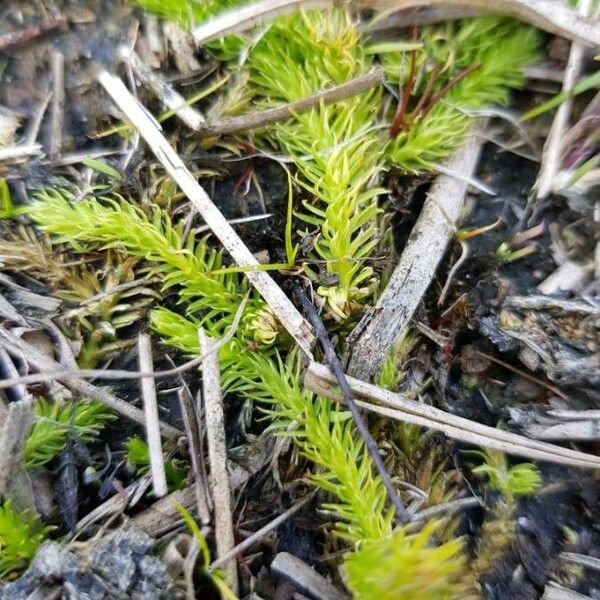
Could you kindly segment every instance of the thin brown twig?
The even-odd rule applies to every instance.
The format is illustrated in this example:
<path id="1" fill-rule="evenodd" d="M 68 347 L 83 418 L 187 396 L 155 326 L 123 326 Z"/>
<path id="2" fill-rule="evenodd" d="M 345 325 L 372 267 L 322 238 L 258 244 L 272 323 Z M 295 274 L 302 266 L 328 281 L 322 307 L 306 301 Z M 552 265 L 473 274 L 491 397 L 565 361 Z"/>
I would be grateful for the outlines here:
<path id="1" fill-rule="evenodd" d="M 409 74 L 400 99 L 396 113 L 394 117 L 390 131 L 390 137 L 393 139 L 397 137 L 403 126 L 406 113 L 412 92 L 413 92 L 415 80 L 416 60 L 417 51 L 415 48 L 411 53 Z M 415 27 L 412 28 L 412 42 L 416 43 L 418 29 Z"/>
<path id="2" fill-rule="evenodd" d="M 109 370 L 87 369 L 62 369 L 9 378 L 0 380 L 0 389 L 5 389 L 17 385 L 25 385 L 37 383 L 42 383 L 53 380 L 101 379 L 106 380 L 129 380 L 147 377 L 171 377 L 182 373 L 202 364 L 206 359 L 221 348 L 232 339 L 235 334 L 245 307 L 249 297 L 249 293 L 247 293 L 237 310 L 230 328 L 211 350 L 179 366 L 164 370 L 154 371 Z"/>
<path id="3" fill-rule="evenodd" d="M 300 100 L 277 107 L 225 119 L 212 125 L 200 128 L 196 135 L 202 137 L 214 137 L 263 127 L 308 111 L 321 103 L 328 104 L 338 102 L 363 92 L 383 83 L 383 70 L 379 67 L 375 67 L 366 73 L 346 82 L 326 90 L 321 91 Z"/>
<path id="4" fill-rule="evenodd" d="M 481 67 L 481 65 L 477 63 L 467 67 L 454 76 L 451 80 L 447 82 L 437 94 L 436 93 L 422 110 L 421 118 L 426 117 L 439 101 L 443 99 L 455 86 L 471 73 Z"/>
<path id="5" fill-rule="evenodd" d="M 21 45 L 29 42 L 57 28 L 62 28 L 66 26 L 68 19 L 64 16 L 60 16 L 54 19 L 51 19 L 40 25 L 30 26 L 4 34 L 0 36 L 0 51 L 6 50 L 15 46 Z"/>
<path id="6" fill-rule="evenodd" d="M 322 347 L 327 361 L 339 384 L 345 402 L 351 413 L 358 432 L 362 438 L 386 489 L 390 500 L 395 508 L 397 517 L 400 522 L 405 523 L 411 521 L 411 516 L 405 507 L 395 487 L 379 453 L 378 447 L 367 426 L 355 401 L 341 362 L 335 350 L 324 325 L 314 306 L 306 295 L 299 283 L 294 286 L 294 295 L 308 318 Z"/>
<path id="7" fill-rule="evenodd" d="M 311 500 L 316 494 L 316 490 L 312 490 L 308 495 L 288 509 L 280 515 L 242 541 L 229 551 L 215 560 L 209 565 L 208 570 L 213 570 L 219 568 L 228 561 L 249 548 L 256 542 L 287 520 L 297 512 Z"/>
<path id="8" fill-rule="evenodd" d="M 541 380 L 517 368 L 502 360 L 477 350 L 476 353 L 490 361 L 495 363 L 532 382 L 545 388 L 565 400 L 569 400 L 568 396 L 557 387 Z"/>

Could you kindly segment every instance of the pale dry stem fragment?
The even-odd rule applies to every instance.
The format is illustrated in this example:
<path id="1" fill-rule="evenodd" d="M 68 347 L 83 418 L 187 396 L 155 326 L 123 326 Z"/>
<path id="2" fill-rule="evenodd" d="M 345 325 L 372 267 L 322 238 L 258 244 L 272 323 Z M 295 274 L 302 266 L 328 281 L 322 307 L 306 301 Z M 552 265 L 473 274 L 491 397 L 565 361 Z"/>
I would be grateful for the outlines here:
<path id="1" fill-rule="evenodd" d="M 98 80 L 124 114 L 149 145 L 152 151 L 194 206 L 239 267 L 259 267 L 259 263 L 201 186 L 163 135 L 159 124 L 133 96 L 119 78 L 104 70 L 100 70 L 97 76 Z M 251 270 L 245 273 L 250 282 L 261 295 L 277 317 L 303 351 L 310 356 L 314 338 L 309 325 L 282 290 L 265 271 Z"/>
<path id="2" fill-rule="evenodd" d="M 356 400 L 357 405 L 364 409 L 399 421 L 442 432 L 452 439 L 532 459 L 585 468 L 600 469 L 600 457 L 532 439 L 527 437 L 484 425 L 419 402 L 405 395 L 397 394 L 355 378 L 347 376 L 348 383 L 356 397 L 363 400 Z M 343 398 L 337 387 L 337 381 L 326 365 L 313 362 L 307 367 L 303 386 L 314 392 L 338 401 Z"/>
<path id="3" fill-rule="evenodd" d="M 150 471 L 152 476 L 153 490 L 156 497 L 160 498 L 167 494 L 167 485 L 159 424 L 158 405 L 154 377 L 142 377 L 140 381 L 141 392 L 144 408 L 146 437 L 148 445 L 150 460 Z M 140 371 L 153 371 L 153 362 L 151 340 L 147 334 L 140 334 L 138 338 L 138 355 Z"/>
<path id="4" fill-rule="evenodd" d="M 203 363 L 202 370 L 203 395 L 206 431 L 210 469 L 210 482 L 213 500 L 217 557 L 221 557 L 235 546 L 232 515 L 231 494 L 227 469 L 227 449 L 225 433 L 225 424 L 221 384 L 219 359 L 217 353 L 212 353 L 208 359 Z M 223 565 L 229 587 L 233 592 L 237 594 L 237 567 L 236 562 L 233 558 Z M 204 330 L 199 329 L 199 338 L 201 351 L 206 353 L 216 343 L 205 334 Z"/>

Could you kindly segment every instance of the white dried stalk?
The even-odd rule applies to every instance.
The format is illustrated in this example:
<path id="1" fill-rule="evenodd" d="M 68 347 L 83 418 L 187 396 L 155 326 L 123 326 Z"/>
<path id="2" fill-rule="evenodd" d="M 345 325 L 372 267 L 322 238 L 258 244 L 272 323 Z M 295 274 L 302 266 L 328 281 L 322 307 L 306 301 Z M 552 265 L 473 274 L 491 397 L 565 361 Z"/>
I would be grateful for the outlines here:
<path id="1" fill-rule="evenodd" d="M 158 159 L 195 207 L 216 236 L 239 266 L 259 267 L 259 263 L 182 161 L 163 135 L 159 124 L 133 96 L 119 78 L 102 69 L 97 76 L 98 80 L 131 123 L 140 133 Z M 250 282 L 262 296 L 280 322 L 287 330 L 304 352 L 310 355 L 314 338 L 309 325 L 281 289 L 265 271 L 252 270 L 245 273 Z"/>
<path id="2" fill-rule="evenodd" d="M 600 46 L 600 23 L 594 19 L 583 17 L 572 10 L 565 3 L 552 0 L 496 0 L 492 2 L 488 0 L 362 0 L 361 5 L 368 7 L 392 12 L 426 6 L 438 6 L 451 7 L 456 6 L 480 10 L 487 13 L 503 14 L 522 20 L 550 33 L 562 36 L 568 39 L 574 40 L 593 47 Z"/>
<path id="3" fill-rule="evenodd" d="M 50 55 L 51 67 L 53 79 L 53 92 L 50 109 L 50 137 L 48 145 L 49 155 L 52 160 L 56 159 L 60 154 L 61 150 L 64 125 L 65 99 L 64 62 L 64 55 L 59 50 L 53 50 Z"/>
<path id="4" fill-rule="evenodd" d="M 465 143 L 446 163 L 445 168 L 458 176 L 442 175 L 437 177 L 429 193 L 417 222 L 387 285 L 374 307 L 369 310 L 350 335 L 348 370 L 350 374 L 361 379 L 369 379 L 379 372 L 388 354 L 396 342 L 404 333 L 413 315 L 430 284 L 452 238 L 456 232 L 468 185 L 465 180 L 471 179 L 477 164 L 483 140 L 474 133 L 467 138 Z"/>
<path id="5" fill-rule="evenodd" d="M 120 54 L 125 60 L 129 61 L 134 72 L 140 80 L 152 93 L 156 95 L 164 106 L 168 109 L 172 110 L 183 123 L 194 131 L 198 131 L 205 124 L 205 120 L 202 114 L 191 106 L 188 106 L 185 99 L 167 82 L 144 63 L 138 54 L 128 48 L 123 46 L 120 50 Z"/>
<path id="6" fill-rule="evenodd" d="M 568 97 L 561 103 L 556 112 L 549 132 L 544 145 L 538 177 L 534 186 L 537 199 L 544 199 L 553 191 L 555 178 L 560 169 L 560 162 L 563 149 L 563 142 L 568 125 L 572 109 L 573 99 Z M 565 70 L 562 88 L 563 92 L 570 92 L 576 84 L 580 73 L 585 49 L 580 42 L 572 42 L 569 56 Z M 578 13 L 584 17 L 590 14 L 592 0 L 580 0 L 578 4 Z"/>
<path id="7" fill-rule="evenodd" d="M 312 9 L 324 9 L 334 7 L 334 0 L 262 0 L 258 2 L 240 6 L 225 12 L 195 28 L 192 32 L 197 44 L 204 44 L 208 42 L 230 34 L 243 32 L 259 24 L 270 21 L 277 17 L 297 11 L 301 9 L 307 10 Z"/>
<path id="8" fill-rule="evenodd" d="M 202 377 L 205 423 L 210 471 L 210 481 L 213 500 L 214 512 L 216 546 L 218 558 L 229 552 L 235 545 L 232 516 L 231 493 L 227 468 L 227 450 L 225 432 L 225 424 L 220 376 L 220 366 L 218 356 L 215 352 L 202 365 Z M 238 587 L 237 568 L 235 559 L 231 559 L 223 565 L 229 586 L 236 595 Z M 215 342 L 205 334 L 204 329 L 199 329 L 199 337 L 201 350 L 204 354 L 211 349 Z"/>
<path id="9" fill-rule="evenodd" d="M 0 162 L 6 162 L 18 160 L 31 156 L 42 154 L 42 146 L 36 142 L 32 144 L 24 144 L 8 146 L 0 148 Z"/>
<path id="10" fill-rule="evenodd" d="M 364 409 L 404 422 L 443 432 L 451 438 L 467 443 L 499 450 L 533 459 L 587 468 L 600 468 L 600 457 L 564 448 L 484 425 L 452 414 L 374 385 L 348 376 L 348 381 L 353 392 L 358 397 L 368 401 L 357 400 L 357 405 Z M 326 365 L 311 362 L 305 374 L 304 386 L 311 391 L 339 401 L 343 398 L 337 388 L 337 381 Z"/>
<path id="11" fill-rule="evenodd" d="M 160 498 L 166 495 L 168 491 L 161 440 L 159 422 L 158 405 L 154 377 L 142 377 L 140 383 L 145 419 L 145 429 L 149 452 L 150 462 L 150 471 L 152 478 L 153 490 L 156 497 Z M 142 372 L 148 372 L 153 371 L 153 361 L 150 335 L 140 334 L 138 338 L 138 353 L 139 367 Z"/>

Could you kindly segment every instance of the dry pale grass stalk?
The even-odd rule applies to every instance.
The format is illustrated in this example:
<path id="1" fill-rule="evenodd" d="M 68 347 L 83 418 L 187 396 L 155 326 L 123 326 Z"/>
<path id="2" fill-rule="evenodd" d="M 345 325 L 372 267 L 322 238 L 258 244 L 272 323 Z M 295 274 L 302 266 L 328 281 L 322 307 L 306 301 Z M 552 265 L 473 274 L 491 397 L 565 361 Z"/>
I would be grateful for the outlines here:
<path id="1" fill-rule="evenodd" d="M 106 390 L 95 386 L 88 382 L 68 375 L 78 372 L 74 369 L 67 369 L 57 361 L 49 357 L 34 346 L 19 337 L 12 331 L 0 327 L 0 345 L 12 356 L 23 359 L 43 376 L 44 373 L 61 374 L 55 377 L 50 376 L 46 377 L 51 380 L 56 379 L 62 383 L 68 388 L 84 397 L 98 400 L 112 410 L 142 425 L 146 424 L 144 412 L 112 394 Z M 184 434 L 178 429 L 161 421 L 160 426 L 162 434 L 169 439 L 178 440 Z M 20 378 L 9 379 L 18 383 L 25 383 L 27 376 Z M 6 383 L 0 380 L 0 384 Z"/>
<path id="2" fill-rule="evenodd" d="M 104 70 L 100 70 L 97 76 L 98 80 L 127 118 L 148 144 L 152 151 L 194 206 L 239 267 L 257 267 L 245 273 L 250 282 L 262 296 L 280 322 L 287 330 L 304 352 L 310 355 L 314 337 L 308 324 L 281 289 L 265 271 L 259 270 L 259 263 L 201 186 L 163 135 L 159 124 L 126 88 L 121 79 Z"/>
<path id="3" fill-rule="evenodd" d="M 221 557 L 235 547 L 231 500 L 231 493 L 227 468 L 227 451 L 219 359 L 217 354 L 213 353 L 203 364 L 202 371 L 203 396 L 206 432 L 210 470 L 210 482 L 213 501 L 217 557 Z M 229 587 L 236 595 L 238 586 L 236 561 L 232 558 L 223 565 Z M 206 353 L 216 343 L 200 329 L 199 334 L 201 350 Z"/>
<path id="4" fill-rule="evenodd" d="M 120 52 L 123 59 L 129 61 L 135 74 L 139 79 L 153 94 L 157 96 L 165 108 L 172 110 L 183 123 L 194 131 L 199 131 L 206 122 L 202 114 L 192 107 L 187 105 L 185 99 L 167 82 L 161 76 L 150 69 L 135 52 L 126 47 L 121 47 Z"/>
<path id="5" fill-rule="evenodd" d="M 563 143 L 572 110 L 573 98 L 566 98 L 556 111 L 553 122 L 545 142 L 541 160 L 540 168 L 535 186 L 537 199 L 542 199 L 548 196 L 553 190 L 555 178 L 560 169 L 560 162 L 563 149 Z M 575 41 L 572 45 L 565 70 L 562 88 L 563 92 L 570 92 L 578 81 L 585 49 L 581 43 Z M 592 5 L 592 0 L 580 0 L 578 4 L 578 13 L 586 18 L 590 13 Z"/>
<path id="6" fill-rule="evenodd" d="M 270 21 L 279 16 L 295 12 L 299 10 L 320 9 L 332 8 L 335 4 L 335 0 L 262 0 L 255 3 L 240 6 L 225 12 L 212 19 L 206 21 L 193 30 L 193 36 L 198 44 L 203 44 L 229 34 L 238 33 L 248 30 L 257 25 Z"/>
<path id="7" fill-rule="evenodd" d="M 150 471 L 152 478 L 153 490 L 156 497 L 160 498 L 167 494 L 167 485 L 159 424 L 158 405 L 154 377 L 143 377 L 140 381 L 141 392 L 144 409 L 146 438 L 148 445 L 150 460 Z M 138 338 L 138 355 L 140 371 L 153 371 L 153 362 L 151 340 L 147 334 L 140 334 Z"/>
<path id="8" fill-rule="evenodd" d="M 448 437 L 465 443 L 482 446 L 531 459 L 586 468 L 600 469 L 600 457 L 535 440 L 503 430 L 487 426 L 416 401 L 406 396 L 392 392 L 352 377 L 346 377 L 355 396 L 364 399 L 355 401 L 359 407 L 396 420 L 445 433 Z M 337 380 L 326 365 L 313 362 L 307 367 L 303 386 L 312 391 L 339 401 L 343 399 L 337 387 Z"/>
<path id="9" fill-rule="evenodd" d="M 360 93 L 383 83 L 384 79 L 383 70 L 379 67 L 375 67 L 366 73 L 332 88 L 320 91 L 303 99 L 276 107 L 235 117 L 226 118 L 219 122 L 206 126 L 199 131 L 200 137 L 214 137 L 263 127 L 276 122 L 288 119 L 295 115 L 301 114 L 308 111 L 322 103 L 328 104 L 340 101 Z"/>
<path id="10" fill-rule="evenodd" d="M 551 0 L 497 0 L 493 2 L 486 0 L 362 0 L 361 4 L 366 7 L 387 11 L 391 13 L 402 10 L 433 6 L 454 7 L 463 7 L 467 9 L 475 9 L 485 13 L 504 14 L 521 20 L 548 32 L 594 47 L 600 46 L 600 24 L 597 20 L 581 16 L 571 9 L 564 3 Z"/>

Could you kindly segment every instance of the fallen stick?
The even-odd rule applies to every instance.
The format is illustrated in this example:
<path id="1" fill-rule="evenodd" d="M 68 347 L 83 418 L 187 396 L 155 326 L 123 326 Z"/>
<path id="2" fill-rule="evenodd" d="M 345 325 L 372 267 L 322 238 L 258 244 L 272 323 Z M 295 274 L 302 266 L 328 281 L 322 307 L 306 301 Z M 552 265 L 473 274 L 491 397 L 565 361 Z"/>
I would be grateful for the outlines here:
<path id="1" fill-rule="evenodd" d="M 156 497 L 161 498 L 167 494 L 167 485 L 164 461 L 159 426 L 158 405 L 154 377 L 144 377 L 140 379 L 141 394 L 144 408 L 146 437 L 149 453 L 153 490 Z M 139 334 L 138 339 L 138 355 L 140 371 L 153 371 L 153 362 L 151 340 L 148 334 Z"/>
<path id="2" fill-rule="evenodd" d="M 97 76 L 98 80 L 124 114 L 149 145 L 152 151 L 191 202 L 219 240 L 230 254 L 238 266 L 260 267 L 254 256 L 193 176 L 181 159 L 162 134 L 160 126 L 156 121 L 133 96 L 119 78 L 102 69 Z M 314 338 L 309 325 L 280 288 L 265 271 L 252 270 L 245 273 L 250 282 L 262 296 L 280 322 L 287 330 L 304 352 L 310 356 Z"/>
<path id="3" fill-rule="evenodd" d="M 486 13 L 502 14 L 519 19 L 548 32 L 594 47 L 600 45 L 600 24 L 597 20 L 581 16 L 563 4 L 552 0 L 497 0 L 493 2 L 486 0 L 362 0 L 362 6 L 392 12 L 425 6 L 462 7 L 469 9 L 476 9 Z"/>
<path id="4" fill-rule="evenodd" d="M 447 163 L 446 168 L 458 176 L 440 175 L 434 182 L 407 244 L 383 293 L 375 305 L 364 316 L 350 335 L 348 345 L 347 370 L 350 375 L 367 380 L 379 373 L 387 355 L 404 332 L 430 284 L 452 238 L 456 232 L 459 218 L 468 185 L 464 179 L 472 177 L 477 164 L 483 140 L 473 133 Z"/>
<path id="5" fill-rule="evenodd" d="M 159 75 L 151 70 L 141 59 L 138 54 L 124 46 L 119 49 L 120 56 L 125 60 L 129 61 L 135 74 L 140 80 L 151 92 L 157 96 L 165 108 L 173 111 L 182 122 L 194 131 L 199 131 L 206 122 L 202 114 L 192 107 L 187 105 L 185 99 L 167 82 Z"/>
<path id="6" fill-rule="evenodd" d="M 80 394 L 84 397 L 93 398 L 101 402 L 114 411 L 144 426 L 145 422 L 144 412 L 105 390 L 97 387 L 90 383 L 79 379 L 71 379 L 67 377 L 56 377 L 66 387 Z M 9 330 L 0 327 L 0 343 L 8 353 L 17 358 L 21 358 L 34 368 L 42 373 L 46 371 L 55 372 L 64 372 L 64 368 L 60 363 L 45 355 L 32 345 L 23 340 Z M 184 435 L 180 430 L 170 425 L 161 422 L 160 427 L 162 434 L 169 439 L 177 440 Z"/>
<path id="7" fill-rule="evenodd" d="M 593 468 L 600 469 L 600 457 L 535 440 L 503 430 L 487 426 L 416 401 L 402 395 L 390 392 L 382 388 L 349 376 L 347 380 L 355 396 L 364 399 L 356 401 L 359 407 L 400 421 L 443 432 L 451 438 L 467 443 L 495 449 L 533 459 L 585 468 Z M 327 366 L 312 361 L 305 372 L 304 386 L 314 392 L 341 402 L 343 398 L 337 387 L 337 379 Z"/>
<path id="8" fill-rule="evenodd" d="M 198 135 L 202 137 L 214 137 L 263 127 L 308 111 L 321 103 L 328 104 L 337 102 L 358 94 L 383 83 L 384 79 L 383 70 L 379 67 L 375 67 L 364 74 L 334 87 L 316 93 L 300 100 L 276 107 L 235 117 L 226 118 L 219 122 L 200 128 Z"/>
<path id="9" fill-rule="evenodd" d="M 232 549 L 235 545 L 232 516 L 231 493 L 227 468 L 227 450 L 225 432 L 225 424 L 220 375 L 220 368 L 218 355 L 213 353 L 203 365 L 202 370 L 202 377 L 205 423 L 210 469 L 210 479 L 213 501 L 217 557 L 221 557 Z M 238 583 L 236 560 L 229 560 L 223 566 L 230 589 L 237 595 Z M 200 328 L 199 335 L 201 350 L 206 353 L 216 343 Z"/>

